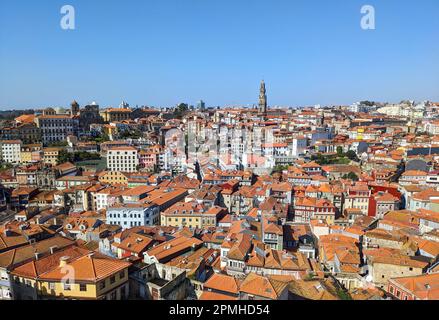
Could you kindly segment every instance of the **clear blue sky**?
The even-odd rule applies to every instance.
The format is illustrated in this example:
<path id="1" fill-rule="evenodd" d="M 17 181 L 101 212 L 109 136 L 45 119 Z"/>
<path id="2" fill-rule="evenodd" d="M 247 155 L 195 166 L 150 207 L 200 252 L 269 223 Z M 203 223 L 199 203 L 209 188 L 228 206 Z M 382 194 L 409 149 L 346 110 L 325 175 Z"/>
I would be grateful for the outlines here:
<path id="1" fill-rule="evenodd" d="M 194 105 L 201 98 L 208 106 L 257 103 L 260 79 L 267 81 L 269 105 L 349 104 L 359 100 L 399 101 L 403 99 L 429 99 L 439 102 L 439 0 L 180 0 L 61 0 L 0 0 L 0 109 L 53 106 L 66 106 L 75 98 L 82 105 L 95 100 L 102 106 L 117 105 L 124 99 L 131 105 L 169 106 L 183 101 Z M 60 7 L 66 3 L 76 7 L 76 31 L 65 31 L 60 28 Z M 376 10 L 376 31 L 365 31 L 360 28 L 361 8 L 365 4 L 374 5 Z"/>

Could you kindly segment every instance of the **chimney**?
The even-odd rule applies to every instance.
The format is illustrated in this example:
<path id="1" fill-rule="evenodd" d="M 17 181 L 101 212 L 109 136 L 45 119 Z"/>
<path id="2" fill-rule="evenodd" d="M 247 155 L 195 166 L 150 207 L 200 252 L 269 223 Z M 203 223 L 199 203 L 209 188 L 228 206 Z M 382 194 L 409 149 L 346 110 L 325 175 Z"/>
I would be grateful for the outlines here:
<path id="1" fill-rule="evenodd" d="M 39 258 L 41 254 L 37 252 L 35 252 L 35 260 L 39 260 Z"/>
<path id="2" fill-rule="evenodd" d="M 64 257 L 61 257 L 59 261 L 60 261 L 59 266 L 61 267 L 65 267 L 67 264 L 70 257 L 66 256 L 62 256 Z"/>
<path id="3" fill-rule="evenodd" d="M 53 246 L 49 248 L 50 252 L 50 254 L 54 254 L 54 253 L 58 247 L 56 244 L 55 246 Z"/>
<path id="4" fill-rule="evenodd" d="M 4 235 L 7 237 L 13 236 L 12 235 L 12 231 L 8 228 L 10 227 L 5 227 L 4 231 Z"/>

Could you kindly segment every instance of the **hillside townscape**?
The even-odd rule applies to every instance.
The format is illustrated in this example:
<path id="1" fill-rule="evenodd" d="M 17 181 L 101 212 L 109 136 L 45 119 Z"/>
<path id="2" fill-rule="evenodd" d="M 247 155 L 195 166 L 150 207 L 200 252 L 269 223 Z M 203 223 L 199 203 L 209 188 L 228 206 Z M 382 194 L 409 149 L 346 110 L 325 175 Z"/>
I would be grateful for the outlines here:
<path id="1" fill-rule="evenodd" d="M 407 101 L 397 103 L 362 101 L 346 106 L 270 107 L 266 85 L 263 81 L 259 89 L 259 103 L 251 107 L 209 107 L 201 100 L 195 107 L 182 102 L 174 107 L 131 106 L 125 101 L 117 107 L 101 107 L 95 102 L 85 105 L 73 101 L 70 106 L 1 112 L 0 133 L 0 300 L 77 299 L 110 300 L 437 300 L 439 294 L 439 103 Z"/>

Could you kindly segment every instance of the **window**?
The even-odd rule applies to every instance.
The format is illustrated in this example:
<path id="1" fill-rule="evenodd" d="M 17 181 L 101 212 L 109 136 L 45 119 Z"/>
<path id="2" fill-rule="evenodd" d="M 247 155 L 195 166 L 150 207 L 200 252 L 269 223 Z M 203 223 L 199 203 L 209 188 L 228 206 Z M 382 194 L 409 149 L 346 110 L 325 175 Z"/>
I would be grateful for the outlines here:
<path id="1" fill-rule="evenodd" d="M 125 271 L 121 271 L 120 273 L 119 271 L 119 277 L 120 279 L 124 278 L 125 274 Z"/>
<path id="2" fill-rule="evenodd" d="M 63 285 L 64 291 L 70 291 L 71 289 L 71 285 L 68 283 L 64 283 Z"/>
<path id="3" fill-rule="evenodd" d="M 121 296 L 120 297 L 121 300 L 125 300 L 126 296 L 126 292 L 125 287 L 122 287 L 120 293 Z"/>
<path id="4" fill-rule="evenodd" d="M 80 284 L 80 291 L 85 292 L 83 291 L 87 291 L 87 285 L 85 284 Z"/>
<path id="5" fill-rule="evenodd" d="M 115 283 L 116 279 L 115 275 L 114 277 L 113 275 L 110 279 L 110 284 L 111 284 Z"/>
<path id="6" fill-rule="evenodd" d="M 105 288 L 105 281 L 102 281 L 99 285 L 99 287 L 101 290 Z"/>

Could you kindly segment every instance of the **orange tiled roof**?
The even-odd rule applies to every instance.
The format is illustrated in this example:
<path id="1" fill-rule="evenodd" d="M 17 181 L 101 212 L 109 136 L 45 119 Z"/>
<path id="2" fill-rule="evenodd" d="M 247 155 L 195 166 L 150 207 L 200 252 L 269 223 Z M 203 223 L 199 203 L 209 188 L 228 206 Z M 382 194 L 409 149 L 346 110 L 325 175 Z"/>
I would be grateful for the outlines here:
<path id="1" fill-rule="evenodd" d="M 279 298 L 281 293 L 283 292 L 288 285 L 287 283 L 279 281 L 258 275 L 254 273 L 249 273 L 240 286 L 240 291 L 249 294 L 256 296 L 275 300 Z"/>
<path id="2" fill-rule="evenodd" d="M 15 119 L 16 122 L 27 123 L 33 123 L 35 119 L 35 114 L 24 114 L 26 115 L 22 115 L 16 118 Z"/>
<path id="3" fill-rule="evenodd" d="M 203 292 L 199 298 L 199 300 L 214 300 L 218 301 L 225 300 L 225 301 L 238 300 L 238 297 L 234 297 L 227 295 L 215 292 L 203 291 Z"/>
<path id="4" fill-rule="evenodd" d="M 96 282 L 102 279 L 104 279 L 116 273 L 129 267 L 131 263 L 111 258 L 98 254 L 87 254 L 89 255 L 82 256 L 72 261 L 67 261 L 68 266 L 73 269 L 75 281 L 85 281 Z M 59 266 L 54 269 L 40 276 L 40 279 L 45 280 L 62 280 L 65 276 L 65 272 L 63 266 Z"/>
<path id="5" fill-rule="evenodd" d="M 408 277 L 396 278 L 390 280 L 391 283 L 396 283 L 399 288 L 404 288 L 414 294 L 418 299 L 425 300 L 439 300 L 439 273 L 435 273 L 431 274 L 425 274 L 417 276 L 412 277 Z"/>
<path id="6" fill-rule="evenodd" d="M 427 176 L 427 173 L 423 171 L 417 170 L 409 170 L 407 171 L 406 171 L 401 175 L 405 177 L 408 176 Z"/>
<path id="7" fill-rule="evenodd" d="M 239 292 L 239 281 L 235 277 L 227 275 L 222 274 L 218 274 L 214 273 L 206 282 L 205 281 L 204 288 L 208 288 L 233 294 L 238 294 Z"/>
<path id="8" fill-rule="evenodd" d="M 153 256 L 159 261 L 166 259 L 176 253 L 189 248 L 193 246 L 198 246 L 202 244 L 202 241 L 191 237 L 181 236 L 176 238 L 169 241 L 163 243 L 147 251 L 148 256 Z"/>
<path id="9" fill-rule="evenodd" d="M 70 259 L 74 259 L 79 257 L 90 253 L 89 250 L 84 249 L 74 246 L 64 250 L 58 251 L 53 254 L 38 260 L 32 261 L 22 265 L 18 267 L 13 270 L 12 274 L 24 277 L 31 278 L 35 278 L 56 268 L 60 265 L 60 258 L 65 257 L 69 257 Z"/>
<path id="10" fill-rule="evenodd" d="M 144 251 L 148 248 L 151 247 L 154 242 L 155 241 L 151 238 L 140 234 L 135 233 L 131 233 L 120 243 L 113 243 L 112 245 L 117 248 L 127 251 L 139 254 L 140 253 Z"/>
<path id="11" fill-rule="evenodd" d="M 390 249 L 383 250 L 384 248 L 378 249 L 367 249 L 363 250 L 363 254 L 369 257 L 373 263 L 388 264 L 390 265 L 407 266 L 418 268 L 424 268 L 428 266 L 430 262 L 424 261 L 421 259 L 417 259 L 417 257 L 412 257 L 401 254 L 398 250 Z"/>
<path id="12" fill-rule="evenodd" d="M 51 247 L 56 246 L 58 250 L 62 248 L 70 246 L 74 244 L 74 241 L 68 239 L 60 236 L 55 236 L 44 240 L 40 241 L 33 244 L 23 246 L 7 251 L 0 253 L 0 267 L 7 268 L 10 266 L 14 266 L 17 264 L 22 263 L 29 259 L 35 259 L 35 253 L 47 253 Z"/>
<path id="13" fill-rule="evenodd" d="M 229 259 L 240 260 L 244 260 L 251 247 L 251 240 L 250 235 L 246 234 L 239 234 L 242 235 L 242 239 L 238 241 L 233 245 L 228 253 L 228 257 Z"/>

